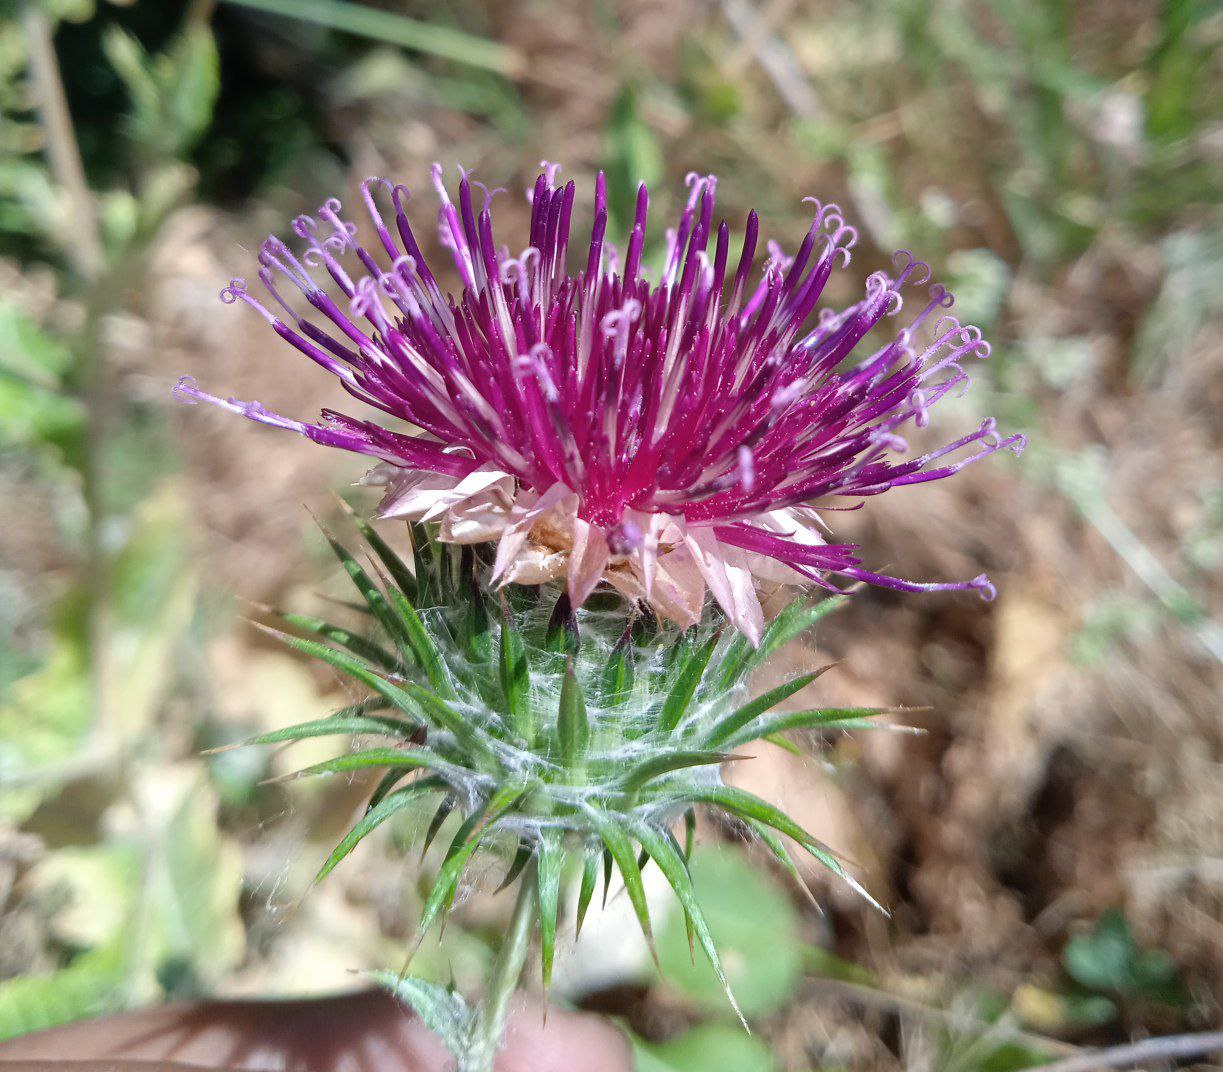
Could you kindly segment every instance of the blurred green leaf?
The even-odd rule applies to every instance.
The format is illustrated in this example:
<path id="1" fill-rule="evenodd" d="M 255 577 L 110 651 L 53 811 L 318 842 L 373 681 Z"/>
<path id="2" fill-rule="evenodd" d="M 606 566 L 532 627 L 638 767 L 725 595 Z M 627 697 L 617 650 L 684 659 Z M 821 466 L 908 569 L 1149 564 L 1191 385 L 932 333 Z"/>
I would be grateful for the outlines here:
<path id="1" fill-rule="evenodd" d="M 1158 19 L 1158 39 L 1147 61 L 1151 77 L 1147 98 L 1147 129 L 1157 141 L 1168 142 L 1189 136 L 1197 124 L 1197 113 L 1204 99 L 1210 96 L 1203 81 L 1208 75 L 1212 49 L 1193 39 L 1192 30 L 1218 5 L 1200 0 L 1164 0 Z"/>
<path id="2" fill-rule="evenodd" d="M 623 229 L 630 225 L 633 218 L 638 185 L 643 182 L 652 187 L 660 180 L 663 169 L 662 151 L 654 131 L 641 116 L 637 90 L 627 81 L 613 103 L 605 130 L 604 169 L 606 173 L 610 231 L 613 226 Z"/>
<path id="3" fill-rule="evenodd" d="M 0 446 L 20 447 L 51 451 L 55 457 L 72 466 L 78 466 L 82 460 L 85 419 L 84 408 L 78 401 L 56 391 L 0 371 Z"/>
<path id="4" fill-rule="evenodd" d="M 394 44 L 464 64 L 508 75 L 518 74 L 526 64 L 521 55 L 510 46 L 471 34 L 457 28 L 423 21 L 341 0 L 227 0 L 230 4 L 319 25 L 374 40 L 382 44 Z"/>
<path id="5" fill-rule="evenodd" d="M 142 733 L 155 713 L 174 670 L 174 655 L 193 612 L 196 578 L 188 555 L 185 493 L 177 481 L 166 481 L 138 507 L 127 542 L 111 562 L 111 605 L 112 619 L 109 686 L 105 709 L 115 713 L 118 729 L 125 734 Z"/>
<path id="6" fill-rule="evenodd" d="M 1089 990 L 1148 1000 L 1178 1006 L 1185 1002 L 1186 996 L 1175 962 L 1162 951 L 1145 949 L 1137 945 L 1127 922 L 1119 911 L 1113 910 L 1101 917 L 1093 931 L 1073 937 L 1063 951 L 1063 966 L 1072 979 Z"/>
<path id="7" fill-rule="evenodd" d="M 149 915 L 145 917 L 153 952 L 159 964 L 188 965 L 195 980 L 216 980 L 240 962 L 245 946 L 245 934 L 239 912 L 242 878 L 241 860 L 236 846 L 223 838 L 217 824 L 215 799 L 204 785 L 190 781 L 165 827 L 160 831 L 149 864 Z"/>
<path id="8" fill-rule="evenodd" d="M 78 23 L 87 21 L 94 16 L 96 8 L 95 0 L 39 0 L 39 5 L 52 20 L 61 20 Z"/>
<path id="9" fill-rule="evenodd" d="M 220 70 L 219 59 L 213 35 L 206 25 L 192 22 L 188 25 L 158 62 L 165 99 L 164 116 L 176 139 L 175 154 L 179 154 L 194 146 L 211 122 L 213 108 L 220 89 Z"/>
<path id="10" fill-rule="evenodd" d="M 69 589 L 60 599 L 54 613 L 50 643 L 41 667 L 15 682 L 0 705 L 0 778 L 7 790 L 0 798 L 0 816 L 21 819 L 81 769 L 112 761 L 121 739 L 134 739 L 148 727 L 174 670 L 173 655 L 192 614 L 195 576 L 189 565 L 185 540 L 185 504 L 178 486 L 168 482 L 142 504 L 131 522 L 131 534 L 111 563 L 111 626 L 107 653 L 106 698 L 101 708 L 113 714 L 110 726 L 96 726 L 85 625 L 88 619 L 86 592 L 81 586 Z"/>
<path id="11" fill-rule="evenodd" d="M 220 88 L 219 58 L 211 31 L 203 24 L 190 22 L 162 54 L 150 56 L 136 38 L 113 25 L 103 37 L 103 47 L 107 57 L 125 85 L 130 99 L 129 134 L 153 159 L 162 160 L 181 156 L 192 148 L 210 124 L 214 105 Z"/>
<path id="12" fill-rule="evenodd" d="M 54 614 L 50 649 L 41 667 L 14 683 L 0 707 L 0 781 L 6 788 L 0 796 L 0 818 L 18 822 L 31 814 L 45 796 L 58 790 L 57 772 L 74 762 L 89 733 L 91 709 L 87 657 L 81 626 L 84 615 L 79 591 L 72 591 L 61 601 Z"/>
<path id="13" fill-rule="evenodd" d="M 1082 625 L 1072 640 L 1072 652 L 1077 662 L 1088 666 L 1097 664 L 1111 652 L 1117 643 L 1123 641 L 1132 641 L 1154 634 L 1161 616 L 1157 605 L 1118 592 L 1106 594 L 1087 605 Z"/>
<path id="14" fill-rule="evenodd" d="M 682 1035 L 665 1043 L 651 1044 L 632 1038 L 635 1072 L 773 1072 L 778 1067 L 769 1049 L 761 1040 L 747 1034 L 740 1028 L 717 1024 L 706 1024 L 694 1028 Z"/>
<path id="15" fill-rule="evenodd" d="M 95 949 L 121 941 L 125 927 L 130 927 L 144 862 L 141 850 L 133 840 L 115 840 L 104 844 L 62 847 L 36 864 L 29 877 L 30 885 L 49 899 L 53 896 L 64 904 L 51 920 L 51 931 L 59 942 L 76 949 Z"/>
<path id="16" fill-rule="evenodd" d="M 80 402 L 64 393 L 62 378 L 72 369 L 72 354 L 64 344 L 41 328 L 12 303 L 0 301 L 0 445 L 49 450 L 65 464 L 79 465 L 83 457 L 84 409 Z"/>
<path id="17" fill-rule="evenodd" d="M 0 368 L 50 387 L 58 386 L 59 378 L 72 367 L 72 353 L 61 341 L 44 331 L 12 302 L 0 300 Z"/>
<path id="18" fill-rule="evenodd" d="M 749 864 L 738 851 L 727 849 L 698 849 L 690 864 L 696 896 L 704 912 L 714 946 L 718 949 L 729 982 L 747 1018 L 764 1015 L 783 1006 L 791 998 L 802 971 L 797 915 L 791 901 L 766 872 Z M 681 912 L 670 913 L 659 934 L 659 957 L 664 980 L 713 1014 L 725 1014 L 728 1010 L 723 989 L 711 967 L 701 958 L 693 962 Z"/>
<path id="19" fill-rule="evenodd" d="M 989 1008 L 991 995 L 981 1002 L 987 1017 L 992 1023 L 1009 1011 L 1018 1016 L 1022 1022 L 1040 1033 L 1058 1036 L 1108 1024 L 1116 1018 L 1118 1012 L 1116 1003 L 1100 994 L 1058 993 L 1026 982 L 1015 989 L 1008 1004 L 998 997 L 995 1008 Z"/>
<path id="20" fill-rule="evenodd" d="M 48 900 L 57 895 L 64 904 L 51 920 L 52 933 L 65 945 L 88 951 L 71 966 L 91 963 L 92 951 L 114 950 L 123 955 L 108 982 L 115 995 L 110 1009 L 159 996 L 158 979 L 173 978 L 190 993 L 236 966 L 246 942 L 238 909 L 243 876 L 236 847 L 224 840 L 217 826 L 215 797 L 195 774 L 177 770 L 147 773 L 137 788 L 140 825 L 97 845 L 63 848 L 47 856 L 31 873 L 30 884 Z"/>
<path id="21" fill-rule="evenodd" d="M 121 1008 L 120 984 L 124 968 L 124 955 L 118 947 L 97 950 L 78 958 L 69 966 L 49 974 L 19 977 L 0 983 L 0 1040 L 6 1039 L 75 1021 L 103 1015 Z"/>
<path id="22" fill-rule="evenodd" d="M 946 259 L 947 272 L 946 281 L 947 287 L 955 296 L 956 316 L 963 322 L 974 324 L 987 331 L 995 323 L 1009 295 L 1012 279 L 1012 273 L 1009 265 L 988 248 L 953 251 Z"/>
<path id="23" fill-rule="evenodd" d="M 1175 232 L 1164 238 L 1160 244 L 1165 273 L 1160 292 L 1143 319 L 1134 344 L 1132 369 L 1134 378 L 1150 382 L 1171 364 L 1186 355 L 1195 338 L 1206 325 L 1223 313 L 1223 295 L 1217 282 L 1223 275 L 1223 233 L 1209 230 Z"/>

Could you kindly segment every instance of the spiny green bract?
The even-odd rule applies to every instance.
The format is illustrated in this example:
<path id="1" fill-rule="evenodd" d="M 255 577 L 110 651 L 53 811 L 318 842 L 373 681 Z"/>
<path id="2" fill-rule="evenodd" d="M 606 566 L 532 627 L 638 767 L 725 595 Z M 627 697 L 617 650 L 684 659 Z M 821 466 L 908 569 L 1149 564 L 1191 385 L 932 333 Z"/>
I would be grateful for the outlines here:
<path id="1" fill-rule="evenodd" d="M 356 521 L 372 551 L 368 569 L 332 536 L 327 537 L 377 625 L 375 640 L 312 617 L 287 613 L 281 619 L 300 635 L 276 632 L 287 644 L 333 666 L 368 689 L 371 696 L 328 717 L 253 737 L 247 744 L 273 744 L 329 735 L 353 735 L 367 745 L 289 777 L 378 769 L 386 771 L 361 818 L 323 864 L 316 881 L 334 869 L 364 837 L 400 810 L 426 798 L 436 809 L 427 842 L 455 809 L 463 816 L 424 904 L 416 942 L 452 907 L 464 868 L 479 849 L 497 848 L 510 860 L 504 886 L 534 867 L 544 984 L 551 982 L 561 882 L 573 870 L 581 873 L 575 928 L 579 931 L 601 875 L 605 886 L 617 868 L 646 939 L 654 949 L 641 868 L 657 864 L 681 903 L 691 940 L 700 944 L 725 987 L 725 979 L 687 869 L 699 804 L 743 822 L 800 883 L 785 836 L 862 892 L 829 849 L 772 804 L 723 782 L 719 768 L 744 744 L 786 731 L 811 727 L 857 728 L 882 711 L 873 707 L 772 712 L 828 668 L 807 673 L 749 700 L 748 675 L 779 647 L 802 633 L 843 600 L 794 601 L 769 625 L 758 649 L 738 635 L 724 636 L 712 620 L 683 634 L 637 617 L 627 626 L 623 601 L 601 605 L 598 595 L 575 613 L 564 595 L 516 586 L 495 605 L 483 594 L 487 567 L 474 552 L 437 544 L 415 526 L 411 569 L 366 522 Z"/>

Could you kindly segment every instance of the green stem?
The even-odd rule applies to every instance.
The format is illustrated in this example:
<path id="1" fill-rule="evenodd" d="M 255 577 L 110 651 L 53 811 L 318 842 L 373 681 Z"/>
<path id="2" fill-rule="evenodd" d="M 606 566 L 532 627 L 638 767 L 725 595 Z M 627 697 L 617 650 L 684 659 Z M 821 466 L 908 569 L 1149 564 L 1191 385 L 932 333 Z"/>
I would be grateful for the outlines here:
<path id="1" fill-rule="evenodd" d="M 522 879 L 513 916 L 491 972 L 482 1002 L 475 1014 L 469 1051 L 459 1058 L 457 1072 L 492 1072 L 494 1060 L 504 1033 L 511 998 L 518 986 L 529 949 L 536 914 L 537 890 L 534 868 L 528 868 Z"/>

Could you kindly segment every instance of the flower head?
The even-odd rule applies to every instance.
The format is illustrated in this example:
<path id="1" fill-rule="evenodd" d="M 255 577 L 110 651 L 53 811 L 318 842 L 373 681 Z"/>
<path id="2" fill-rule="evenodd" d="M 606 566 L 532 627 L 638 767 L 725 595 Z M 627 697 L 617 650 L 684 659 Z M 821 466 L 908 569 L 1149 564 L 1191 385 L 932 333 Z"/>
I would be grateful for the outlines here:
<path id="1" fill-rule="evenodd" d="M 643 268 L 649 193 L 642 184 L 624 256 L 605 240 L 608 216 L 604 178 L 596 181 L 593 228 L 580 272 L 570 273 L 568 258 L 575 185 L 557 185 L 557 167 L 546 164 L 531 193 L 531 232 L 520 256 L 494 243 L 490 192 L 463 173 L 454 204 L 435 165 L 439 228 L 463 290 L 446 294 L 422 253 L 407 216 L 407 188 L 374 178 L 362 184 L 362 197 L 376 241 L 364 247 L 335 199 L 292 224 L 306 248 L 300 256 L 273 236 L 259 252 L 262 300 L 236 279 L 222 293 L 223 300 L 251 305 L 279 335 L 337 378 L 349 395 L 416 429 L 413 435 L 326 409 L 320 425 L 289 420 L 252 403 L 215 398 L 184 379 L 179 397 L 213 402 L 258 421 L 378 459 L 366 482 L 385 486 L 381 515 L 439 523 L 439 539 L 462 544 L 498 540 L 494 579 L 531 584 L 565 576 L 575 606 L 602 580 L 684 626 L 697 621 L 707 587 L 738 628 L 755 641 L 763 628 L 756 579 L 831 586 L 832 575 L 902 590 L 972 589 L 993 594 L 985 576 L 958 583 L 920 584 L 862 569 L 855 545 L 826 541 L 816 509 L 943 477 L 1004 447 L 1022 450 L 1022 436 L 1001 437 L 991 419 L 963 438 L 922 454 L 910 454 L 901 430 L 925 426 L 931 406 L 969 383 L 960 361 L 989 354 L 980 332 L 946 313 L 952 295 L 936 284 L 892 340 L 860 357 L 854 351 L 876 324 L 901 312 L 903 291 L 929 283 L 929 268 L 902 251 L 892 272 L 870 275 L 863 299 L 840 311 L 819 306 L 832 269 L 848 262 L 855 235 L 836 206 L 813 201 L 812 222 L 797 253 L 789 258 L 771 243 L 759 278 L 751 280 L 759 236 L 758 216 L 749 214 L 736 259 L 727 222 L 714 225 L 715 178 L 690 174 L 688 203 L 667 241 L 663 268 L 653 282 Z M 333 298 L 314 277 L 327 274 L 343 298 Z"/>

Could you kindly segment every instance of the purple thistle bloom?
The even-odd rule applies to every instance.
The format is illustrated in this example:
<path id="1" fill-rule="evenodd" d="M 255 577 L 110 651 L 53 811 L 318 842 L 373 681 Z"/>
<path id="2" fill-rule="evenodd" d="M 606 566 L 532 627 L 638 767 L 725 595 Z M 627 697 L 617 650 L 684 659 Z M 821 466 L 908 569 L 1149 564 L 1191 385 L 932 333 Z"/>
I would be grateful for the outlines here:
<path id="1" fill-rule="evenodd" d="M 532 584 L 567 573 L 572 597 L 579 604 L 602 578 L 684 625 L 698 616 L 706 585 L 743 632 L 758 636 L 761 617 L 754 578 L 831 586 L 829 574 L 905 591 L 976 589 L 989 599 L 994 590 L 984 575 L 965 582 L 921 584 L 864 570 L 853 545 L 824 542 L 814 509 L 944 477 L 1006 446 L 1021 452 L 1023 436 L 1001 437 L 991 419 L 958 440 L 918 456 L 910 455 L 901 428 L 926 425 L 932 405 L 969 384 L 960 362 L 990 352 L 979 331 L 946 314 L 952 295 L 935 284 L 909 324 L 867 357 L 851 358 L 866 333 L 902 308 L 902 291 L 929 283 L 929 267 L 901 251 L 892 274 L 873 273 L 862 300 L 840 311 L 816 308 L 834 266 L 847 264 L 856 236 L 836 206 L 813 202 L 813 221 L 797 253 L 788 259 L 772 243 L 759 280 L 749 282 L 759 237 L 758 217 L 749 213 L 737 259 L 732 261 L 728 223 L 713 224 L 715 178 L 690 175 L 688 202 L 668 241 L 661 277 L 652 283 L 642 268 L 649 193 L 641 185 L 624 258 L 604 239 L 608 219 L 604 176 L 596 181 L 594 224 L 580 273 L 567 268 L 575 183 L 557 186 L 555 166 L 546 164 L 533 189 L 529 245 L 518 258 L 494 243 L 489 192 L 463 174 L 456 207 L 434 165 L 439 228 L 463 287 L 460 296 L 445 293 L 424 258 L 407 218 L 408 190 L 381 179 L 366 180 L 361 194 L 381 250 L 362 247 L 334 199 L 292 226 L 307 248 L 300 257 L 274 236 L 261 248 L 259 276 L 270 297 L 259 300 L 237 279 L 221 295 L 250 306 L 283 338 L 335 376 L 351 396 L 420 430 L 412 436 L 326 409 L 318 426 L 281 417 L 256 404 L 215 398 L 184 378 L 176 392 L 380 461 L 366 481 L 388 485 L 382 515 L 441 521 L 440 539 L 461 542 L 500 539 L 495 578 Z M 345 298 L 337 304 L 311 275 L 323 268 Z M 295 289 L 312 309 L 300 313 L 289 300 Z"/>

